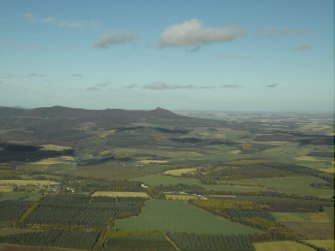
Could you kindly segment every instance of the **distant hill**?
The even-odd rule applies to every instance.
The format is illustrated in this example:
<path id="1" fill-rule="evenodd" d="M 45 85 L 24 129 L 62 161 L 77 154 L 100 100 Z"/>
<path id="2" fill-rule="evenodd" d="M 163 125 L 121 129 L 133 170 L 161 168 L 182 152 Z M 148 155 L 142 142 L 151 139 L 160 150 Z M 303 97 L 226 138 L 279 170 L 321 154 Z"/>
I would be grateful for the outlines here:
<path id="1" fill-rule="evenodd" d="M 178 115 L 172 112 L 161 108 L 157 108 L 153 110 L 145 111 L 147 110 L 132 110 L 116 109 L 94 110 L 90 110 L 78 108 L 72 108 L 60 106 L 54 106 L 52 107 L 44 107 L 31 109 L 27 109 L 8 107 L 0 107 L 0 117 L 9 117 L 16 116 L 29 117 L 52 118 L 83 118 L 90 119 L 88 118 L 102 119 L 109 118 L 107 119 L 124 120 L 135 120 L 144 117 L 152 116 L 156 117 L 174 119 L 182 116 Z"/>
<path id="2" fill-rule="evenodd" d="M 39 144 L 44 143 L 55 143 L 66 144 L 71 146 L 82 145 L 87 141 L 103 140 L 108 141 L 107 136 L 110 131 L 120 131 L 118 139 L 122 141 L 121 131 L 137 129 L 142 128 L 136 132 L 144 138 L 148 130 L 153 130 L 160 133 L 179 133 L 188 131 L 188 128 L 193 128 L 197 126 L 206 126 L 214 127 L 223 125 L 224 121 L 219 121 L 186 117 L 161 108 L 157 108 L 153 110 L 129 110 L 117 109 L 91 110 L 58 106 L 44 107 L 32 109 L 25 109 L 5 107 L 0 107 L 0 141 L 5 142 L 14 142 L 35 143 Z"/>

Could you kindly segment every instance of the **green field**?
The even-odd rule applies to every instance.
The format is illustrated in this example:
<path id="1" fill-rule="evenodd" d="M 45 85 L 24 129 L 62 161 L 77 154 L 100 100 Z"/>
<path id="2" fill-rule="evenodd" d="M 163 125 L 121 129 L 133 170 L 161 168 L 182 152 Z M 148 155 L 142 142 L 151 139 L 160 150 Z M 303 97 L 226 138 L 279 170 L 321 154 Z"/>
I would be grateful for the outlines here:
<path id="1" fill-rule="evenodd" d="M 248 192 L 252 191 L 253 192 L 265 190 L 263 188 L 252 185 L 232 185 L 228 184 L 208 185 L 202 184 L 199 180 L 194 178 L 176 177 L 169 176 L 163 175 L 147 175 L 149 176 L 140 177 L 133 180 L 136 180 L 141 181 L 146 184 L 150 186 L 157 186 L 161 184 L 164 185 L 176 185 L 180 183 L 188 185 L 197 185 L 202 187 L 206 189 L 206 190 L 223 191 L 244 192 Z"/>
<path id="2" fill-rule="evenodd" d="M 278 212 L 273 212 L 272 214 L 275 218 L 277 221 L 282 222 L 329 222 L 329 218 L 327 213 L 325 212 L 304 213 L 298 213 Z"/>
<path id="3" fill-rule="evenodd" d="M 18 199 L 23 200 L 29 200 L 34 201 L 39 199 L 43 196 L 39 193 L 34 191 L 30 192 L 0 192 L 0 201 L 3 200 L 14 200 Z"/>
<path id="4" fill-rule="evenodd" d="M 177 232 L 219 234 L 229 235 L 238 234 L 248 234 L 258 232 L 255 229 L 235 223 L 233 223 L 221 217 L 212 214 L 199 208 L 193 206 L 186 202 L 165 200 L 148 200 L 139 216 L 132 217 L 127 219 L 116 220 L 115 224 L 115 228 L 126 230 L 156 230 Z"/>
<path id="5" fill-rule="evenodd" d="M 327 212 L 330 219 L 330 222 L 334 222 L 334 207 L 326 207 L 323 209 Z"/>
<path id="6" fill-rule="evenodd" d="M 334 239 L 334 223 L 329 223 L 309 222 L 289 222 L 285 223 L 282 224 L 286 225 L 289 228 L 293 230 L 294 232 L 298 233 L 305 239 L 319 239 L 321 240 Z"/>
<path id="7" fill-rule="evenodd" d="M 160 173 L 164 170 L 164 166 L 150 164 L 141 166 L 131 163 L 121 167 L 120 163 L 107 163 L 105 164 L 85 166 L 65 171 L 65 173 L 72 175 L 77 175 L 82 177 L 95 178 L 101 178 L 109 180 L 117 180 L 130 179 L 136 177 Z"/>
<path id="8" fill-rule="evenodd" d="M 256 178 L 239 180 L 235 181 L 223 182 L 217 185 L 205 185 L 201 183 L 198 179 L 192 178 L 178 177 L 174 177 L 156 174 L 157 175 L 149 175 L 133 179 L 135 180 L 139 180 L 150 186 L 167 185 L 175 185 L 179 183 L 190 185 L 198 185 L 203 187 L 207 190 L 221 191 L 244 192 L 269 191 L 283 192 L 285 193 L 292 194 L 292 193 L 300 195 L 311 195 L 321 197 L 331 197 L 333 194 L 333 190 L 329 189 L 317 189 L 310 186 L 311 183 L 324 183 L 322 180 L 314 177 L 308 176 L 281 177 L 265 178 Z"/>
<path id="9" fill-rule="evenodd" d="M 306 240 L 306 242 L 314 245 L 318 247 L 324 248 L 328 251 L 333 251 L 335 250 L 334 245 L 334 240 Z"/>
<path id="10" fill-rule="evenodd" d="M 230 184 L 241 185 L 256 185 L 267 189 L 272 191 L 283 192 L 289 194 L 306 195 L 310 195 L 320 197 L 331 197 L 334 193 L 333 189 L 320 189 L 314 188 L 309 185 L 312 183 L 325 183 L 324 181 L 318 178 L 310 176 L 296 176 L 294 177 L 283 177 L 263 178 L 259 178 L 247 179 L 230 182 Z"/>
<path id="11" fill-rule="evenodd" d="M 273 242 L 266 242 L 256 243 L 254 244 L 256 251 L 285 251 L 283 250 L 290 251 L 315 251 L 314 249 L 305 245 L 292 241 L 277 241 Z"/>

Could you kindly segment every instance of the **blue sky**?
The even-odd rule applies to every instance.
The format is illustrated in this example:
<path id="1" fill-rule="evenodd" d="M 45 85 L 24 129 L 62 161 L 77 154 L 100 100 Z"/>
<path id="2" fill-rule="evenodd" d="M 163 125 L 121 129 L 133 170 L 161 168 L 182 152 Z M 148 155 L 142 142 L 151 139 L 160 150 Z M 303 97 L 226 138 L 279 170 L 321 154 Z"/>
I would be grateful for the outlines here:
<path id="1" fill-rule="evenodd" d="M 0 106 L 14 106 L 33 107 L 58 105 L 96 109 L 114 108 L 137 109 L 150 109 L 160 107 L 175 110 L 277 111 L 334 111 L 334 4 L 332 0 L 253 0 L 181 0 L 79 0 L 66 1 L 32 0 L 2 0 L 0 6 Z"/>

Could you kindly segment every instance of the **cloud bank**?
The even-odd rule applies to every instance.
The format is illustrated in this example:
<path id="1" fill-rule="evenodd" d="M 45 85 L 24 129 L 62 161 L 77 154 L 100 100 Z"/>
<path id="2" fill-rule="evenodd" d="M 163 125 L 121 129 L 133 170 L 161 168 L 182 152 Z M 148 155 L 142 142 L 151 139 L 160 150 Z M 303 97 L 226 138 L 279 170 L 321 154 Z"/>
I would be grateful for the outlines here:
<path id="1" fill-rule="evenodd" d="M 269 27 L 268 28 L 264 28 L 260 29 L 256 32 L 256 36 L 257 35 L 261 37 L 277 39 L 290 36 L 300 36 L 306 34 L 306 31 L 301 29 L 292 29 L 285 27 L 286 28 Z"/>
<path id="2" fill-rule="evenodd" d="M 225 85 L 221 85 L 221 88 L 230 89 L 240 88 L 242 86 L 238 85 L 227 84 Z"/>
<path id="3" fill-rule="evenodd" d="M 160 34 L 159 47 L 163 48 L 166 47 L 172 47 L 195 46 L 199 46 L 217 42 L 221 42 L 230 41 L 235 39 L 242 35 L 241 28 L 234 26 L 220 27 L 216 28 L 210 27 L 205 27 L 201 21 L 197 19 L 191 19 L 191 20 L 178 24 L 173 25 L 167 28 Z"/>
<path id="4" fill-rule="evenodd" d="M 109 82 L 105 82 L 103 83 L 99 83 L 93 86 L 87 88 L 86 90 L 89 91 L 98 91 L 105 88 L 111 84 Z"/>
<path id="5" fill-rule="evenodd" d="M 299 45 L 293 48 L 294 50 L 299 51 L 306 51 L 312 49 L 312 45 L 308 44 L 302 44 L 300 45 Z"/>
<path id="6" fill-rule="evenodd" d="M 133 42 L 136 38 L 135 34 L 130 32 L 105 32 L 107 33 L 103 33 L 97 40 L 94 45 L 97 48 L 108 48 L 113 45 L 120 44 L 128 43 L 129 42 Z"/>
<path id="7" fill-rule="evenodd" d="M 97 21 L 93 20 L 84 20 L 86 19 L 74 20 L 63 19 L 56 17 L 47 17 L 39 18 L 34 15 L 31 13 L 25 13 L 23 16 L 26 20 L 32 23 L 48 24 L 52 24 L 61 27 L 78 29 L 83 28 L 93 28 L 98 26 L 101 24 Z"/>
<path id="8" fill-rule="evenodd" d="M 232 85 L 226 84 L 228 85 L 215 86 L 203 85 L 199 86 L 193 85 L 173 85 L 167 84 L 167 83 L 162 81 L 158 81 L 147 85 L 145 85 L 141 88 L 146 89 L 148 89 L 160 91 L 165 90 L 169 90 L 186 89 L 190 90 L 195 89 L 217 89 L 221 88 L 230 89 L 240 88 L 242 86 L 238 85 Z"/>
<path id="9" fill-rule="evenodd" d="M 276 83 L 271 84 L 265 85 L 266 88 L 274 88 L 278 86 L 280 84 Z"/>

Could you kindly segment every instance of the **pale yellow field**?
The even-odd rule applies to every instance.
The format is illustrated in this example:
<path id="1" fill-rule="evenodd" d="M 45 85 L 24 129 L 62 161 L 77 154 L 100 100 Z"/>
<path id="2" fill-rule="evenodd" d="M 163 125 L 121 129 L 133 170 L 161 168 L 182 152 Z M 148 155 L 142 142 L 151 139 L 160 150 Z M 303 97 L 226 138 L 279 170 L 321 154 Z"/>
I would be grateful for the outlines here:
<path id="1" fill-rule="evenodd" d="M 159 164 L 166 163 L 169 161 L 165 160 L 140 160 L 142 161 L 138 161 L 138 163 L 147 164 Z"/>
<path id="2" fill-rule="evenodd" d="M 192 195 L 190 195 L 184 194 L 186 195 L 180 194 L 175 195 L 173 194 L 167 194 L 165 195 L 168 200 L 180 200 L 187 201 L 191 199 L 195 199 L 196 197 Z"/>
<path id="3" fill-rule="evenodd" d="M 281 251 L 285 250 L 290 251 L 315 251 L 314 249 L 308 246 L 292 241 L 275 241 L 273 242 L 265 242 L 255 243 L 253 244 L 256 250 L 257 251 Z"/>
<path id="4" fill-rule="evenodd" d="M 327 212 L 322 212 L 312 213 L 313 212 L 309 213 L 308 214 L 310 222 L 321 222 L 319 223 L 325 222 L 329 222 L 329 220 L 330 220 L 328 215 Z"/>
<path id="5" fill-rule="evenodd" d="M 46 180 L 0 180 L 0 186 L 3 185 L 48 185 L 57 184 L 57 182 Z"/>
<path id="6" fill-rule="evenodd" d="M 48 165 L 61 164 L 65 162 L 73 161 L 75 159 L 71 156 L 64 156 L 60 157 L 54 158 L 49 158 L 45 159 L 35 162 L 33 162 L 33 164 L 42 165 Z"/>
<path id="7" fill-rule="evenodd" d="M 295 160 L 304 161 L 320 161 L 314 157 L 310 156 L 299 156 L 295 158 Z"/>
<path id="8" fill-rule="evenodd" d="M 335 250 L 334 245 L 335 245 L 334 240 L 305 240 L 306 242 L 314 245 L 318 247 L 324 248 L 328 251 L 333 251 Z"/>
<path id="9" fill-rule="evenodd" d="M 334 167 L 328 167 L 330 168 L 321 169 L 322 171 L 330 173 L 334 173 L 335 169 Z"/>
<path id="10" fill-rule="evenodd" d="M 194 167 L 195 168 L 190 168 L 174 169 L 168 170 L 163 173 L 163 174 L 167 175 L 176 176 L 181 176 L 183 174 L 191 174 L 193 173 L 198 169 Z"/>
<path id="11" fill-rule="evenodd" d="M 12 192 L 13 191 L 13 187 L 11 186 L 0 186 L 0 192 Z"/>
<path id="12" fill-rule="evenodd" d="M 40 145 L 42 146 L 42 150 L 50 150 L 57 151 L 61 151 L 65 150 L 70 149 L 70 147 L 58 145 L 47 144 L 45 145 Z"/>
<path id="13" fill-rule="evenodd" d="M 97 196 L 114 197 L 136 197 L 145 198 L 149 198 L 151 197 L 147 194 L 143 192 L 127 192 L 103 191 L 97 191 L 90 195 L 94 197 Z"/>

